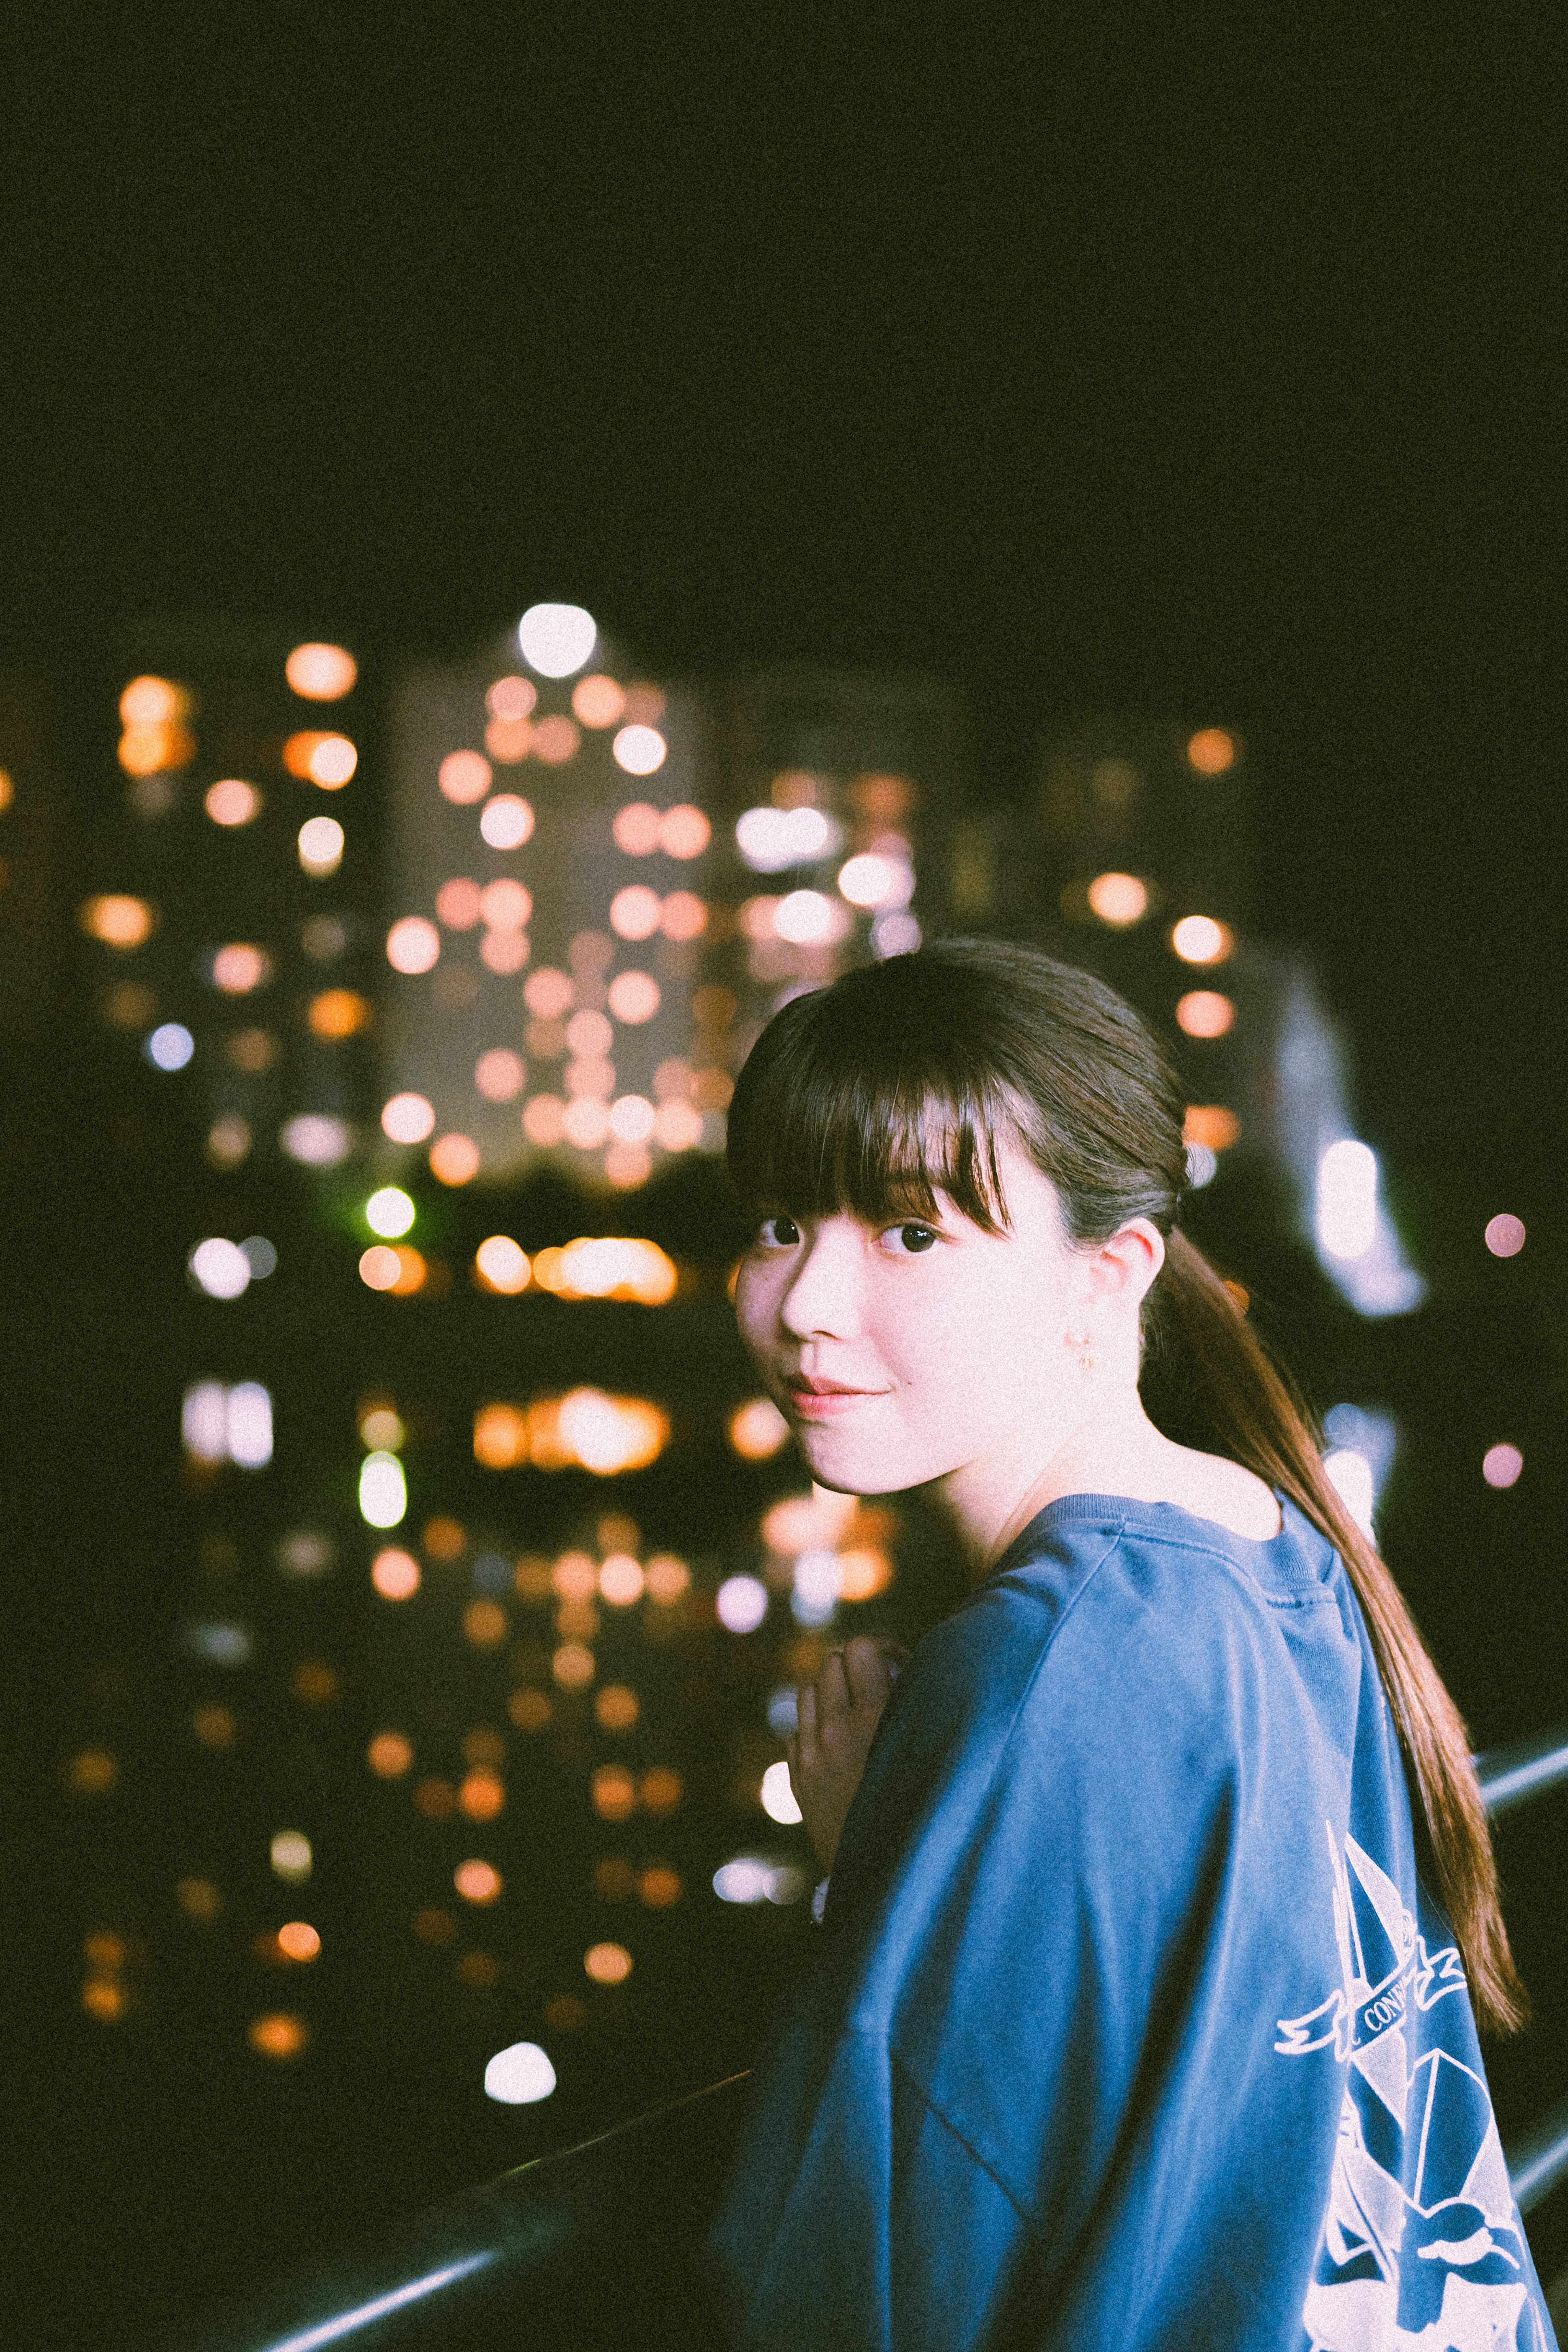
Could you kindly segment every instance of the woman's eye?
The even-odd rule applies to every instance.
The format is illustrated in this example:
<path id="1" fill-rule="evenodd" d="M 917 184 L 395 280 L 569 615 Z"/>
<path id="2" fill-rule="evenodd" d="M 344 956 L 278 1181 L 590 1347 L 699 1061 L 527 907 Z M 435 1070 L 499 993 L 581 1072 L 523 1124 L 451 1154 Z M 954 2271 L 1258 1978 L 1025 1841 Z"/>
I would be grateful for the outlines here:
<path id="1" fill-rule="evenodd" d="M 896 1236 L 895 1254 L 922 1254 L 933 1247 L 939 1237 L 932 1228 L 921 1223 L 905 1223 L 886 1228 L 887 1234 Z"/>
<path id="2" fill-rule="evenodd" d="M 758 1244 L 765 1247 L 787 1247 L 794 1245 L 800 1238 L 799 1228 L 791 1218 L 779 1214 L 762 1219 L 758 1228 L 757 1240 Z"/>

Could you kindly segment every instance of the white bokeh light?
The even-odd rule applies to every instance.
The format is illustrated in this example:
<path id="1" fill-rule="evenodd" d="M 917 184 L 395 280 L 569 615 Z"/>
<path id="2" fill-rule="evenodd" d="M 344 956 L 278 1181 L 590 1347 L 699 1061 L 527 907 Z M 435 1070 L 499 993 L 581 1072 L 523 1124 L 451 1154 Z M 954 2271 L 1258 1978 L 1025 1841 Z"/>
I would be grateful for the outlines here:
<path id="1" fill-rule="evenodd" d="M 529 2104 L 549 2096 L 557 2085 L 557 2076 L 549 2058 L 540 2045 L 530 2042 L 518 2042 L 493 2055 L 486 2065 L 483 2084 L 487 2096 L 500 2103 L 511 2105 Z"/>
<path id="2" fill-rule="evenodd" d="M 1316 1190 L 1316 1226 L 1320 1248 L 1333 1257 L 1350 1261 L 1367 1255 L 1377 1237 L 1378 1161 L 1371 1148 L 1355 1139 L 1342 1138 L 1322 1152 L 1318 1162 Z"/>
<path id="3" fill-rule="evenodd" d="M 252 1277 L 252 1266 L 245 1249 L 227 1240 L 213 1236 L 198 1244 L 189 1254 L 188 1266 L 193 1278 L 207 1296 L 226 1301 L 238 1297 L 247 1287 Z"/>
<path id="4" fill-rule="evenodd" d="M 597 638 L 596 625 L 589 612 L 574 604 L 546 603 L 530 606 L 518 623 L 517 640 L 523 657 L 537 674 L 552 678 L 566 677 L 582 668 L 592 656 Z"/>
<path id="5" fill-rule="evenodd" d="M 767 1613 L 768 1600 L 767 1587 L 757 1578 L 738 1573 L 727 1579 L 719 1586 L 716 1598 L 716 1606 L 719 1621 L 729 1632 L 739 1633 L 749 1633 L 760 1625 Z"/>
<path id="6" fill-rule="evenodd" d="M 800 1823 L 803 1817 L 792 1787 L 788 1762 L 781 1759 L 768 1767 L 762 1777 L 760 1790 L 760 1800 L 764 1810 L 771 1819 L 782 1824 L 791 1825 Z"/>
<path id="7" fill-rule="evenodd" d="M 378 1528 L 389 1528 L 400 1524 L 407 1509 L 407 1488 L 402 1467 L 393 1454 L 379 1449 L 367 1455 L 361 1466 L 359 1483 L 359 1507 L 366 1524 Z"/>

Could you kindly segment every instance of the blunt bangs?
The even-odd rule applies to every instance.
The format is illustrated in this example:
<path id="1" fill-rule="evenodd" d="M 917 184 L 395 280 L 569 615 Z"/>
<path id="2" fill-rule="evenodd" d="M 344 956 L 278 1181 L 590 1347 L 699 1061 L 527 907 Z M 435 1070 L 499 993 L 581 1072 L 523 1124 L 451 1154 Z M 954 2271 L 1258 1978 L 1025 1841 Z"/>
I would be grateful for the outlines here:
<path id="1" fill-rule="evenodd" d="M 728 1117 L 727 1163 L 732 1185 L 748 1212 L 829 1215 L 847 1211 L 869 1222 L 938 1214 L 938 1188 L 972 1223 L 993 1234 L 1009 1223 L 997 1161 L 996 1137 L 1017 1127 L 1017 1109 L 934 1003 L 930 1020 L 913 1024 L 885 1019 L 873 985 L 841 993 L 841 983 L 793 1000 L 771 1022 L 742 1069 Z M 874 983 L 876 969 L 855 977 Z"/>

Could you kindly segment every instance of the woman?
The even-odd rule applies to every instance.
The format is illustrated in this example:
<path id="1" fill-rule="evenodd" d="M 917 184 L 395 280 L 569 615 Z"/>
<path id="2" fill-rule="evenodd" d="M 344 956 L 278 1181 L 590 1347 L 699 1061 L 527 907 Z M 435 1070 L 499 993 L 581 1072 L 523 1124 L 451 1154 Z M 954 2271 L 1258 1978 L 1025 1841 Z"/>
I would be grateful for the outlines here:
<path id="1" fill-rule="evenodd" d="M 789 1769 L 828 1885 L 816 1963 L 776 2027 L 707 2254 L 730 2336 L 747 2352 L 962 2352 L 1007 2346 L 1128 2352 L 1553 2345 L 1493 2122 L 1476 2027 L 1513 2028 L 1524 2016 L 1464 1728 L 1389 1575 L 1327 1481 L 1308 1424 L 1220 1279 L 1181 1233 L 1183 1096 L 1159 1042 L 1105 984 L 1021 946 L 953 940 L 859 971 L 784 1007 L 739 1077 L 728 1128 L 731 1174 L 758 1222 L 736 1288 L 741 1334 L 819 1484 L 854 1495 L 917 1491 L 946 1512 L 969 1563 L 971 1593 L 898 1670 L 885 1645 L 852 1639 L 800 1696 Z M 1207 1414 L 1214 1451 L 1173 1443 L 1143 1408 L 1139 1370 L 1155 1363 Z"/>

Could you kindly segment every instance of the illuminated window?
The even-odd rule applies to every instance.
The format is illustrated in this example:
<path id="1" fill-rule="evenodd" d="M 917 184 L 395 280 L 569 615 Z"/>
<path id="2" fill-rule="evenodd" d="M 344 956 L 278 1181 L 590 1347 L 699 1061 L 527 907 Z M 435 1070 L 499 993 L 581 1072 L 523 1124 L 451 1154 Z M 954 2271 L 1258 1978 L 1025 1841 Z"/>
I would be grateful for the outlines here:
<path id="1" fill-rule="evenodd" d="M 1482 1475 L 1488 1486 L 1495 1489 L 1506 1489 L 1515 1485 L 1521 1476 L 1523 1465 L 1523 1457 L 1521 1449 L 1512 1444 L 1501 1443 L 1488 1448 L 1482 1462 Z"/>
<path id="2" fill-rule="evenodd" d="M 580 1641 L 570 1640 L 561 1643 L 554 1652 L 551 1662 L 552 1676 L 565 1690 L 583 1689 L 592 1681 L 596 1669 L 594 1654 L 591 1649 Z"/>
<path id="3" fill-rule="evenodd" d="M 206 1296 L 228 1301 L 242 1295 L 251 1281 L 251 1267 L 246 1255 L 237 1244 L 219 1237 L 212 1237 L 197 1244 L 188 1255 L 187 1265 L 193 1278 Z"/>
<path id="4" fill-rule="evenodd" d="M 779 937 L 793 944 L 821 944 L 843 937 L 849 922 L 843 908 L 824 894 L 806 888 L 789 893 L 779 903 L 774 913 L 774 928 Z"/>
<path id="5" fill-rule="evenodd" d="M 79 920 L 83 930 L 107 945 L 122 950 L 140 947 L 151 934 L 159 918 L 151 903 L 131 896 L 110 894 L 88 898 L 80 908 Z"/>
<path id="6" fill-rule="evenodd" d="M 519 929 L 528 922 L 533 908 L 532 893 L 515 878 L 507 877 L 497 879 L 485 887 L 479 896 L 479 911 L 486 924 L 494 929 L 507 930 Z"/>
<path id="7" fill-rule="evenodd" d="M 530 838 L 536 825 L 532 805 L 521 796 L 510 793 L 497 793 L 486 802 L 480 816 L 480 833 L 488 845 L 497 850 L 507 851 L 519 847 Z M 534 730 L 537 750 L 538 737 L 544 733 L 544 726 Z"/>
<path id="8" fill-rule="evenodd" d="M 659 894 L 643 885 L 630 885 L 616 893 L 610 908 L 610 921 L 612 929 L 622 938 L 637 941 L 650 937 L 660 926 L 662 908 Z"/>
<path id="9" fill-rule="evenodd" d="M 249 943 L 232 943 L 220 948 L 214 955 L 211 970 L 212 984 L 221 992 L 229 994 L 247 993 L 268 982 L 272 972 L 271 958 L 265 950 Z"/>
<path id="10" fill-rule="evenodd" d="M 351 690 L 359 675 L 356 660 L 345 648 L 330 644 L 309 642 L 295 647 L 286 660 L 285 673 L 288 685 L 300 698 L 322 701 L 340 698 Z"/>
<path id="11" fill-rule="evenodd" d="M 1099 875 L 1088 885 L 1087 898 L 1092 912 L 1111 928 L 1126 928 L 1142 919 L 1148 910 L 1149 898 L 1145 885 L 1134 876 L 1113 871 Z"/>
<path id="12" fill-rule="evenodd" d="M 323 878 L 336 872 L 341 863 L 345 844 L 344 828 L 335 820 L 323 816 L 309 819 L 300 827 L 298 838 L 298 852 L 301 868 L 313 877 Z"/>
<path id="13" fill-rule="evenodd" d="M 657 1112 L 654 1133 L 660 1145 L 667 1150 L 681 1150 L 692 1148 L 701 1139 L 703 1126 L 702 1115 L 688 1102 L 674 1098 L 662 1104 Z"/>
<path id="14" fill-rule="evenodd" d="M 629 1730 L 636 1724 L 640 1710 L 636 1695 L 626 1686 L 611 1685 L 598 1692 L 595 1703 L 595 1717 L 601 1728 L 615 1733 Z"/>
<path id="15" fill-rule="evenodd" d="M 509 1629 L 506 1612 L 492 1599 L 476 1599 L 465 1611 L 463 1622 L 465 1638 L 477 1648 L 493 1648 L 505 1638 Z"/>
<path id="16" fill-rule="evenodd" d="M 1197 731 L 1188 740 L 1186 757 L 1196 772 L 1208 777 L 1223 773 L 1233 765 L 1237 756 L 1237 747 L 1234 738 L 1221 728 L 1207 728 Z"/>
<path id="17" fill-rule="evenodd" d="M 579 729 L 570 718 L 558 713 L 535 722 L 532 730 L 530 748 L 534 755 L 545 764 L 552 766 L 564 765 L 575 756 L 580 740 Z"/>
<path id="18" fill-rule="evenodd" d="M 483 1242 L 476 1252 L 475 1270 L 484 1286 L 502 1295 L 516 1295 L 527 1287 L 530 1273 L 530 1260 L 517 1243 L 508 1236 L 494 1235 Z"/>
<path id="19" fill-rule="evenodd" d="M 430 1148 L 429 1163 L 432 1172 L 444 1186 L 457 1187 L 469 1182 L 479 1171 L 481 1155 L 474 1140 L 462 1133 L 450 1133 L 438 1139 Z"/>
<path id="20" fill-rule="evenodd" d="M 634 1811 L 636 1804 L 636 1787 L 632 1775 L 625 1768 L 616 1765 L 604 1765 L 596 1769 L 591 1777 L 591 1799 L 595 1811 L 605 1820 L 619 1821 L 627 1818 Z"/>
<path id="21" fill-rule="evenodd" d="M 1234 936 L 1228 926 L 1209 917 L 1192 915 L 1182 919 L 1172 928 L 1171 941 L 1174 951 L 1185 962 L 1200 965 L 1225 961 L 1234 950 Z"/>
<path id="22" fill-rule="evenodd" d="M 478 1906 L 492 1904 L 501 1895 L 503 1883 L 499 1872 L 486 1861 L 474 1859 L 462 1863 L 454 1874 L 454 1885 L 460 1896 L 467 1902 Z"/>
<path id="23" fill-rule="evenodd" d="M 251 2047 L 262 2055 L 277 2062 L 286 2062 L 298 2056 L 308 2046 L 310 2032 L 305 2020 L 295 2013 L 279 2011 L 264 2014 L 254 2019 L 248 2029 L 247 2039 Z"/>
<path id="24" fill-rule="evenodd" d="M 650 855 L 660 847 L 661 814 L 650 803 L 640 802 L 627 804 L 618 811 L 612 823 L 612 836 L 616 845 L 623 854 L 633 856 Z"/>
<path id="25" fill-rule="evenodd" d="M 838 873 L 838 888 L 846 900 L 862 908 L 906 905 L 914 891 L 913 869 L 902 862 L 873 853 L 863 853 L 850 858 Z"/>
<path id="26" fill-rule="evenodd" d="M 610 1555 L 601 1565 L 598 1576 L 598 1590 L 607 1602 L 619 1607 L 630 1606 L 642 1597 L 645 1584 L 644 1570 L 632 1555 L 618 1553 Z"/>
<path id="27" fill-rule="evenodd" d="M 498 1817 L 507 1803 L 504 1784 L 497 1773 L 486 1769 L 469 1771 L 459 1788 L 458 1798 L 459 1808 L 467 1818 L 478 1822 L 487 1822 Z"/>
<path id="28" fill-rule="evenodd" d="M 1176 1008 L 1176 1023 L 1186 1034 L 1201 1039 L 1214 1039 L 1228 1034 L 1235 1023 L 1236 1009 L 1232 1000 L 1221 992 L 1205 990 L 1188 992 L 1180 998 Z"/>
<path id="29" fill-rule="evenodd" d="M 359 1508 L 367 1524 L 377 1528 L 389 1528 L 401 1523 L 407 1509 L 407 1488 L 402 1466 L 394 1454 L 380 1449 L 368 1454 L 361 1465 L 359 1482 Z"/>
<path id="30" fill-rule="evenodd" d="M 584 667 L 592 654 L 597 639 L 596 624 L 584 609 L 572 604 L 546 603 L 530 606 L 518 624 L 518 645 L 527 664 L 538 674 L 553 678 L 567 677 Z"/>
<path id="31" fill-rule="evenodd" d="M 226 828 L 245 826 L 258 815 L 263 805 L 263 796 L 254 785 L 238 779 L 226 779 L 214 782 L 207 791 L 204 799 L 204 810 L 214 824 Z"/>
<path id="32" fill-rule="evenodd" d="M 524 1133 L 529 1141 L 541 1148 L 553 1148 L 563 1139 L 566 1106 L 559 1097 L 546 1094 L 533 1097 L 525 1107 L 522 1120 Z"/>
<path id="33" fill-rule="evenodd" d="M 650 1597 L 660 1605 L 672 1606 L 688 1591 L 691 1580 L 689 1569 L 685 1562 L 670 1554 L 658 1554 L 650 1559 L 646 1565 L 646 1587 Z"/>
<path id="34" fill-rule="evenodd" d="M 625 693 L 615 680 L 604 675 L 591 675 L 580 679 L 573 690 L 571 700 L 574 714 L 585 727 L 600 729 L 612 725 L 623 716 L 626 703 Z"/>
<path id="35" fill-rule="evenodd" d="M 419 1591 L 422 1579 L 418 1564 L 409 1552 L 390 1548 L 378 1552 L 371 1567 L 371 1576 L 373 1588 L 385 1600 L 399 1601 L 409 1599 Z"/>
<path id="36" fill-rule="evenodd" d="M 538 693 L 530 681 L 517 675 L 509 675 L 496 680 L 487 690 L 486 698 L 486 710 L 492 718 L 509 722 L 525 721 L 535 709 Z"/>
<path id="37" fill-rule="evenodd" d="M 628 774 L 643 776 L 653 773 L 664 762 L 667 748 L 664 738 L 655 728 L 644 725 L 628 725 L 620 729 L 612 740 L 612 754 L 618 765 Z"/>
<path id="38" fill-rule="evenodd" d="M 386 950 L 388 960 L 394 970 L 408 975 L 421 974 L 432 969 L 439 959 L 441 949 L 440 936 L 434 925 L 425 918 L 413 916 L 402 919 L 392 926 L 387 937 Z"/>
<path id="39" fill-rule="evenodd" d="M 517 764 L 528 756 L 534 730 L 527 718 L 508 719 L 493 717 L 486 723 L 484 739 L 486 751 L 495 761 L 503 764 Z"/>
<path id="40" fill-rule="evenodd" d="M 639 1789 L 639 1800 L 644 1809 L 657 1815 L 668 1814 L 679 1807 L 684 1792 L 680 1773 L 666 1766 L 654 1766 L 643 1774 Z"/>
<path id="41" fill-rule="evenodd" d="M 452 930 L 465 930 L 474 928 L 481 919 L 482 894 L 479 885 L 470 878 L 452 878 L 442 885 L 435 897 L 435 910 L 441 923 Z"/>
<path id="42" fill-rule="evenodd" d="M 449 753 L 441 761 L 438 772 L 438 788 L 444 798 L 456 804 L 465 805 L 483 800 L 491 789 L 492 772 L 489 761 L 477 751 L 464 750 Z"/>
<path id="43" fill-rule="evenodd" d="M 1518 1254 L 1523 1247 L 1526 1237 L 1526 1228 L 1522 1220 L 1511 1213 L 1504 1213 L 1492 1217 L 1484 1229 L 1485 1244 L 1490 1253 L 1500 1258 L 1509 1258 Z"/>
<path id="44" fill-rule="evenodd" d="M 735 1409 L 728 1417 L 727 1433 L 732 1448 L 745 1460 L 763 1460 L 772 1458 L 781 1448 L 789 1435 L 789 1423 L 779 1410 L 768 1397 L 755 1398 Z"/>
<path id="45" fill-rule="evenodd" d="M 477 1090 L 487 1101 L 503 1102 L 514 1099 L 522 1090 L 526 1081 L 526 1067 L 520 1056 L 509 1048 L 497 1047 L 487 1050 L 478 1057 L 475 1069 L 475 1083 Z"/>
<path id="46" fill-rule="evenodd" d="M 325 1041 L 337 1042 L 350 1036 L 367 1024 L 371 1017 L 371 1007 L 368 999 L 355 992 L 346 989 L 334 989 L 317 995 L 308 1004 L 308 1024 L 313 1034 Z"/>
<path id="47" fill-rule="evenodd" d="M 334 732 L 304 730 L 289 737 L 284 747 L 283 759 L 287 772 L 301 781 L 312 782 L 324 790 L 340 790 L 350 781 L 358 765 L 357 747 L 346 736 Z"/>
<path id="48" fill-rule="evenodd" d="M 352 1146 L 351 1131 L 343 1120 L 330 1115 L 301 1115 L 287 1121 L 280 1131 L 279 1141 L 286 1155 L 305 1166 L 333 1166 L 346 1158 Z"/>
<path id="49" fill-rule="evenodd" d="M 767 1586 L 758 1578 L 742 1573 L 727 1578 L 719 1586 L 716 1598 L 716 1607 L 719 1622 L 734 1633 L 747 1633 L 756 1630 L 764 1621 L 769 1604 Z"/>
<path id="50" fill-rule="evenodd" d="M 523 990 L 524 1001 L 528 1010 L 538 1017 L 546 1020 L 557 1019 L 570 1009 L 575 999 L 575 985 L 566 973 L 549 967 L 541 967 L 531 974 Z"/>
<path id="51" fill-rule="evenodd" d="M 608 992 L 609 1010 L 615 1019 L 628 1025 L 638 1025 L 653 1018 L 660 1007 L 661 992 L 657 983 L 649 974 L 636 970 L 621 972 L 611 983 Z M 583 1015 L 573 1016 L 580 1021 Z"/>
<path id="52" fill-rule="evenodd" d="M 269 1853 L 272 1869 L 277 1875 L 291 1884 L 302 1883 L 309 1877 L 313 1867 L 313 1852 L 309 1839 L 298 1830 L 286 1829 L 276 1832 L 270 1843 Z"/>

